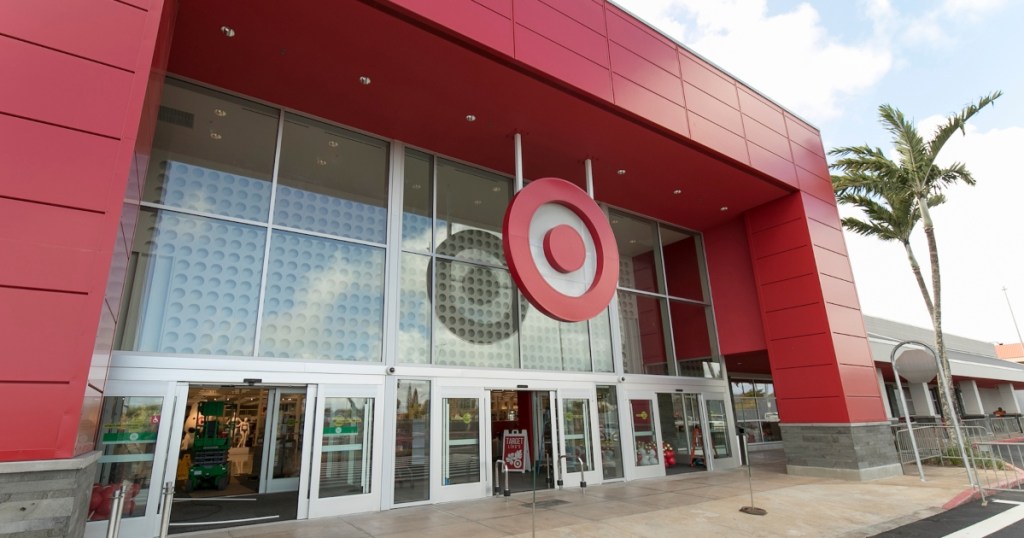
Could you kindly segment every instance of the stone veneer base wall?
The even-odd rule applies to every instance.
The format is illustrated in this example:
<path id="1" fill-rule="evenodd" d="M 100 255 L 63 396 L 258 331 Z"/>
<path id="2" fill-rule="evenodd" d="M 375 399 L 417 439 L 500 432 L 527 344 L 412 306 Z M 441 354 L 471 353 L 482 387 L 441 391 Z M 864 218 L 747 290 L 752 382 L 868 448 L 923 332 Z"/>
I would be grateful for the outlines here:
<path id="1" fill-rule="evenodd" d="M 55 460 L 0 463 L 0 536 L 16 535 L 21 538 L 78 537 L 84 536 L 91 485 L 94 480 L 100 452 L 92 452 L 65 460 Z"/>
<path id="2" fill-rule="evenodd" d="M 815 476 L 863 481 L 901 475 L 902 471 L 889 422 L 862 424 L 781 424 L 781 428 L 787 464 L 787 472 L 797 475 Z"/>

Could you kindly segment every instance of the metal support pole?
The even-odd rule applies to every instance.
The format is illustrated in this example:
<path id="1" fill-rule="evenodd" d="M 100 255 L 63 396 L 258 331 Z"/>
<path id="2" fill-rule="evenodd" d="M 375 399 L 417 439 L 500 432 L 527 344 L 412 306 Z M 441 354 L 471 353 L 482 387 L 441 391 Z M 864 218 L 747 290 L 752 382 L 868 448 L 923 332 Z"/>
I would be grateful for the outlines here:
<path id="1" fill-rule="evenodd" d="M 164 484 L 162 493 L 161 506 L 161 524 L 159 538 L 167 538 L 169 531 L 170 517 L 174 494 L 174 483 L 169 481 Z"/>
<path id="2" fill-rule="evenodd" d="M 505 497 L 509 497 L 510 495 L 508 466 L 504 460 L 499 459 L 495 461 L 494 472 L 494 480 L 493 495 L 496 496 L 500 493 Z M 504 470 L 504 488 L 502 491 L 498 478 L 499 466 Z"/>
<path id="3" fill-rule="evenodd" d="M 514 190 L 517 194 L 524 187 L 524 180 L 522 158 L 522 138 L 521 133 L 515 131 L 514 135 L 515 157 L 515 171 Z"/>
<path id="4" fill-rule="evenodd" d="M 108 521 L 107 538 L 117 538 L 119 534 L 119 529 L 122 513 L 124 496 L 128 486 L 123 483 L 121 488 L 117 490 L 112 494 L 111 509 L 110 515 Z"/>
<path id="5" fill-rule="evenodd" d="M 592 162 L 590 158 L 585 159 L 586 188 L 587 194 L 591 199 L 595 199 L 594 190 L 594 184 L 593 177 Z"/>
<path id="6" fill-rule="evenodd" d="M 895 360 L 896 351 L 907 342 L 903 342 L 893 348 L 890 358 L 890 362 L 893 368 L 895 378 L 897 386 L 897 391 L 899 396 L 903 414 L 906 422 L 917 468 L 919 473 L 919 477 L 922 482 L 926 481 L 921 462 L 915 436 L 913 430 L 906 401 Z"/>

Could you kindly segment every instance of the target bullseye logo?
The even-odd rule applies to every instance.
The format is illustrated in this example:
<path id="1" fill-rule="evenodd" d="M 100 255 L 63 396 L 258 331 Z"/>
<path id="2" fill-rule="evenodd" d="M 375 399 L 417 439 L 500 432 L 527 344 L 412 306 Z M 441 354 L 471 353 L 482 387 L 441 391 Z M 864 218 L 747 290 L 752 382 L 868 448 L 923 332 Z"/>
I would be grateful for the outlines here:
<path id="1" fill-rule="evenodd" d="M 503 249 L 512 277 L 529 302 L 550 317 L 567 322 L 585 321 L 601 313 L 608 305 L 615 292 L 618 278 L 618 255 L 612 230 L 600 208 L 585 192 L 569 182 L 558 178 L 542 178 L 534 181 L 517 193 L 505 215 L 503 230 Z"/>

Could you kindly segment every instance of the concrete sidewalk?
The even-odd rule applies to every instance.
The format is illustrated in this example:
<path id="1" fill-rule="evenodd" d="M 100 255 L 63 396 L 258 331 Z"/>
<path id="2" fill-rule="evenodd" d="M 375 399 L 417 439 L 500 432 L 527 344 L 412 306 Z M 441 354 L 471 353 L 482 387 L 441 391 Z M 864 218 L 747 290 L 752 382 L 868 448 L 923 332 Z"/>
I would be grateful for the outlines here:
<path id="1" fill-rule="evenodd" d="M 945 504 L 970 488 L 964 469 L 928 467 L 924 484 L 915 474 L 863 483 L 786 475 L 778 453 L 751 454 L 754 504 L 767 510 L 765 517 L 741 513 L 738 508 L 751 504 L 746 468 L 712 473 L 699 473 L 589 487 L 584 495 L 578 490 L 549 490 L 536 493 L 539 505 L 534 513 L 531 493 L 473 501 L 404 508 L 369 514 L 276 523 L 178 535 L 187 537 L 216 536 L 277 538 L 350 537 L 460 537 L 533 536 L 564 537 L 750 536 L 867 537 L 941 512 Z"/>

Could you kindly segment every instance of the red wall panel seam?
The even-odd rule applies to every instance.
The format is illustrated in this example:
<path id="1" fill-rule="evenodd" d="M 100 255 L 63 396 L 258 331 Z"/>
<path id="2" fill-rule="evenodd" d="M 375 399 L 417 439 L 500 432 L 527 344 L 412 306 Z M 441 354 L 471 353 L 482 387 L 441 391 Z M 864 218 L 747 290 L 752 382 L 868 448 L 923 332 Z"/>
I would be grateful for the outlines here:
<path id="1" fill-rule="evenodd" d="M 813 247 L 819 248 L 826 251 L 848 259 L 849 258 L 848 254 L 836 251 L 815 243 L 813 243 Z"/>
<path id="2" fill-rule="evenodd" d="M 813 217 L 807 216 L 807 220 L 816 222 L 816 223 L 820 224 L 837 231 L 842 231 L 841 225 L 838 227 L 829 223 Z"/>
<path id="3" fill-rule="evenodd" d="M 86 208 L 83 208 L 53 203 L 37 200 L 28 199 L 0 194 L 0 198 L 25 203 L 41 205 L 90 213 L 103 215 L 107 213 L 104 211 Z"/>
<path id="4" fill-rule="evenodd" d="M 564 50 L 573 54 L 590 63 L 605 69 L 604 67 L 576 51 L 568 48 L 544 35 L 537 32 L 526 26 L 517 23 L 513 23 L 515 27 L 522 29 L 531 33 L 539 38 L 544 40 Z M 513 36 L 515 36 L 517 32 L 513 31 Z M 608 72 L 612 72 L 609 68 Z"/>
<path id="5" fill-rule="evenodd" d="M 35 42 L 27 40 L 0 32 L 0 36 L 40 48 L 52 51 L 63 55 L 76 58 L 115 69 L 130 74 L 134 74 L 134 72 L 119 66 L 97 60 L 84 56 L 76 54 Z"/>
<path id="6" fill-rule="evenodd" d="M 761 256 L 753 258 L 755 261 L 760 260 L 786 253 L 801 249 L 806 247 L 808 245 L 800 245 L 795 247 L 775 252 Z M 804 274 L 810 274 L 809 272 Z"/>
<path id="7" fill-rule="evenodd" d="M 604 1 L 603 8 L 604 31 L 606 46 L 606 52 L 609 59 L 608 78 L 608 82 L 611 94 L 612 104 L 616 103 L 617 101 L 615 93 L 614 77 L 615 73 L 611 66 L 611 41 L 608 23 L 609 10 L 608 3 Z"/>
<path id="8" fill-rule="evenodd" d="M 812 270 L 808 272 L 799 274 L 775 280 L 767 280 L 761 281 L 760 287 L 778 283 L 791 279 L 799 278 L 804 277 L 815 274 Z M 766 256 L 766 258 L 770 256 Z"/>
<path id="9" fill-rule="evenodd" d="M 769 313 L 780 312 L 796 308 L 799 308 L 813 305 L 822 303 L 816 300 L 808 302 L 789 305 L 780 308 L 764 309 L 764 313 Z"/>
<path id="10" fill-rule="evenodd" d="M 45 288 L 22 286 L 13 285 L 0 283 L 0 288 L 21 290 L 28 291 L 34 291 L 50 293 L 56 293 L 72 295 L 89 295 L 89 292 L 84 291 L 66 290 L 51 288 Z"/>
<path id="11" fill-rule="evenodd" d="M 795 222 L 803 220 L 803 216 L 799 216 L 788 220 L 778 222 L 761 228 L 755 229 L 751 228 L 751 234 L 757 234 L 762 233 L 769 230 Z"/>
<path id="12" fill-rule="evenodd" d="M 148 14 L 148 10 L 145 9 L 140 6 L 135 5 L 124 1 L 122 0 L 114 0 L 115 2 L 140 11 L 147 12 Z"/>
<path id="13" fill-rule="evenodd" d="M 58 128 L 65 129 L 108 139 L 113 140 L 120 140 L 119 138 L 114 136 L 69 126 L 58 124 L 41 119 L 24 116 L 3 111 L 0 111 L 0 115 L 16 118 Z"/>

